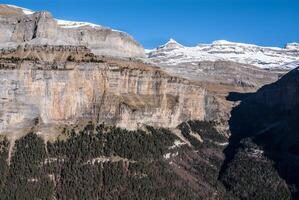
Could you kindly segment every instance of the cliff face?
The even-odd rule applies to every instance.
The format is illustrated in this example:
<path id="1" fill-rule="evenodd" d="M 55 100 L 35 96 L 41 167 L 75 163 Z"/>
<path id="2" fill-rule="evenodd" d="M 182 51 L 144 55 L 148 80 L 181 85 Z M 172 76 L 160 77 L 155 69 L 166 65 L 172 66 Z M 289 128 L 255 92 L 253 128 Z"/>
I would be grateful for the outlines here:
<path id="1" fill-rule="evenodd" d="M 284 179 L 289 186 L 288 191 L 277 189 L 279 192 L 276 198 L 281 199 L 291 199 L 286 197 L 286 193 L 292 193 L 294 199 L 298 199 L 299 177 L 298 169 L 299 143 L 298 131 L 299 127 L 298 121 L 299 107 L 299 70 L 296 68 L 274 83 L 264 86 L 255 93 L 251 93 L 246 97 L 242 99 L 241 103 L 232 110 L 229 122 L 231 133 L 231 137 L 229 145 L 226 150 L 226 160 L 223 169 L 223 176 L 227 186 L 233 190 L 237 191 L 246 191 L 246 193 L 240 193 L 242 198 L 258 194 L 259 188 L 270 188 L 272 192 L 274 187 L 276 189 L 278 184 L 266 187 L 262 185 L 278 182 L 276 177 L 268 174 L 274 172 Z M 272 178 L 261 178 L 260 175 L 265 176 Z M 280 192 L 285 197 L 279 197 Z M 241 184 L 235 186 L 236 182 Z M 264 163 L 268 163 L 266 167 Z"/>
<path id="2" fill-rule="evenodd" d="M 248 97 L 243 99 L 240 105 L 233 109 L 232 113 L 233 117 L 230 120 L 232 131 L 240 135 L 247 136 L 251 136 L 257 134 L 261 134 L 265 132 L 272 131 L 279 128 L 277 127 L 283 127 L 287 128 L 283 131 L 289 132 L 293 124 L 297 124 L 296 118 L 297 118 L 299 103 L 298 97 L 299 93 L 299 80 L 298 78 L 299 74 L 298 67 L 288 73 L 276 82 L 268 85 L 264 86 L 255 93 L 248 95 Z"/>
<path id="3" fill-rule="evenodd" d="M 230 111 L 234 104 L 226 100 L 228 93 L 232 91 L 245 92 L 252 92 L 260 85 L 276 80 L 280 74 L 263 72 L 260 77 L 254 77 L 255 71 L 251 70 L 246 71 L 240 75 L 226 75 L 227 79 L 222 83 L 219 77 L 220 72 L 214 73 L 207 73 L 205 77 L 198 76 L 198 80 L 185 76 L 186 79 L 175 76 L 169 75 L 159 68 L 131 59 L 119 59 L 107 57 L 96 56 L 87 48 L 83 46 L 72 46 L 62 45 L 58 46 L 46 45 L 31 45 L 27 44 L 12 48 L 4 49 L 0 51 L 1 84 L 0 89 L 1 93 L 1 131 L 18 126 L 23 127 L 30 126 L 37 119 L 46 124 L 57 123 L 76 123 L 80 121 L 92 120 L 114 124 L 129 129 L 135 129 L 142 124 L 165 127 L 175 127 L 184 121 L 193 119 L 219 122 L 219 130 L 226 134 L 228 129 L 227 121 L 230 116 Z M 223 69 L 234 65 L 228 61 L 219 64 Z M 220 66 L 213 63 L 206 63 L 207 66 Z"/>
<path id="4" fill-rule="evenodd" d="M 203 61 L 190 63 L 186 63 L 175 66 L 162 66 L 163 69 L 169 73 L 178 76 L 183 77 L 189 80 L 197 81 L 206 82 L 217 84 L 232 85 L 236 85 L 242 87 L 247 87 L 258 88 L 266 84 L 274 82 L 280 77 L 286 73 L 286 70 L 268 70 L 260 69 L 252 65 L 249 65 L 228 61 L 221 60 L 223 61 Z"/>
<path id="5" fill-rule="evenodd" d="M 0 43 L 2 47 L 15 46 L 22 43 L 61 45 L 84 45 L 91 49 L 93 53 L 100 55 L 110 55 L 124 57 L 144 57 L 144 50 L 131 36 L 126 33 L 114 30 L 97 25 L 88 23 L 63 21 L 54 19 L 49 12 L 41 12 L 25 11 L 21 9 L 5 5 L 0 5 L 0 27 L 1 31 L 0 38 Z"/>
<path id="6" fill-rule="evenodd" d="M 170 76 L 157 68 L 135 61 L 111 59 L 104 59 L 95 56 L 87 49 L 83 47 L 59 46 L 28 46 L 7 50 L 1 52 L 0 89 L 1 106 L 0 121 L 0 130 L 3 131 L 7 129 L 31 125 L 37 118 L 44 124 L 59 123 L 73 123 L 83 120 L 94 120 L 101 122 L 113 123 L 129 129 L 135 129 L 140 124 L 168 127 L 176 127 L 180 122 L 190 119 L 205 119 L 205 105 L 206 93 L 205 89 L 186 80 Z"/>
<path id="7" fill-rule="evenodd" d="M 299 68 L 296 68 L 284 76 L 278 81 L 272 84 L 263 87 L 259 90 L 257 92 L 249 101 L 253 102 L 257 104 L 263 105 L 266 107 L 270 107 L 274 109 L 278 110 L 282 112 L 294 112 L 294 109 L 299 106 L 299 99 L 297 98 L 299 95 Z"/>
<path id="8" fill-rule="evenodd" d="M 228 130 L 227 122 L 230 116 L 230 112 L 234 104 L 226 100 L 226 96 L 232 91 L 243 92 L 252 92 L 263 85 L 276 81 L 284 71 L 269 71 L 257 68 L 253 66 L 227 61 L 205 61 L 187 62 L 174 66 L 162 66 L 162 69 L 127 58 L 120 59 L 114 57 L 138 57 L 143 56 L 143 48 L 130 36 L 125 33 L 102 27 L 94 24 L 79 22 L 71 22 L 54 19 L 49 12 L 36 12 L 6 5 L 0 5 L 0 46 L 4 48 L 0 52 L 0 65 L 1 77 L 0 96 L 1 100 L 0 123 L 0 129 L 5 130 L 19 125 L 20 127 L 31 126 L 37 119 L 45 124 L 58 123 L 75 123 L 82 120 L 94 120 L 98 122 L 106 122 L 130 129 L 135 129 L 140 124 L 167 127 L 175 127 L 183 121 L 195 119 L 219 122 L 222 130 Z M 167 51 L 182 48 L 182 46 L 172 43 L 164 47 Z M 164 70 L 172 75 L 167 74 Z"/>

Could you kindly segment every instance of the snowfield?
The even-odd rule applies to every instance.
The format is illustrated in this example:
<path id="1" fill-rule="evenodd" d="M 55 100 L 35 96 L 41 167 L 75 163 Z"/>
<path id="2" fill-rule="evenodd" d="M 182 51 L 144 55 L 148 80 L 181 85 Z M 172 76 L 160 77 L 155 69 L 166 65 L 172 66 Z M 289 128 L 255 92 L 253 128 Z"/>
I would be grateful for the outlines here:
<path id="1" fill-rule="evenodd" d="M 60 27 L 65 28 L 78 28 L 86 26 L 89 26 L 93 28 L 97 28 L 95 27 L 101 28 L 102 26 L 96 24 L 85 22 L 80 22 L 72 21 L 62 20 L 56 19 L 57 22 Z"/>
<path id="2" fill-rule="evenodd" d="M 247 44 L 232 42 L 221 40 L 216 41 L 211 44 L 200 44 L 194 47 L 186 47 L 172 39 L 170 39 L 167 43 L 153 50 L 146 50 L 149 59 L 154 63 L 169 66 L 174 66 L 188 63 L 195 66 L 197 62 L 204 61 L 214 61 L 223 60 L 253 65 L 263 69 L 272 68 L 277 68 L 292 69 L 299 65 L 299 43 L 288 43 L 285 48 L 271 47 L 263 47 L 251 44 Z"/>

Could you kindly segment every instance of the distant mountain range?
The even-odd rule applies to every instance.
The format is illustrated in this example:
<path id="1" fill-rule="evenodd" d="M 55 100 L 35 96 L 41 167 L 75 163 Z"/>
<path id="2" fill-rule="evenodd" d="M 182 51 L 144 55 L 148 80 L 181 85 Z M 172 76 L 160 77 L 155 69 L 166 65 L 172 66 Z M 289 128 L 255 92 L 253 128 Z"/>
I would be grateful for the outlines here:
<path id="1" fill-rule="evenodd" d="M 198 62 L 205 61 L 230 61 L 244 64 L 253 65 L 260 68 L 269 69 L 277 68 L 292 69 L 299 65 L 299 43 L 290 43 L 285 46 L 285 48 L 271 47 L 264 47 L 251 44 L 238 43 L 221 40 L 216 41 L 211 44 L 200 44 L 194 47 L 186 47 L 172 39 L 170 39 L 167 43 L 155 49 L 146 51 L 149 59 L 156 64 L 169 66 L 190 65 L 197 65 Z"/>

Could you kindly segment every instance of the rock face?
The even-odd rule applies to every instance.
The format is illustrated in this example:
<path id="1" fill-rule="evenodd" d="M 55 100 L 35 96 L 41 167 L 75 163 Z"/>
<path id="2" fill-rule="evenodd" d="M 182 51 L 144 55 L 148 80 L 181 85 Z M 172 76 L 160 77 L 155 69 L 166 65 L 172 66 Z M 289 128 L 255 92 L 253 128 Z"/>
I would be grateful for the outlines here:
<path id="1" fill-rule="evenodd" d="M 5 130 L 13 127 L 30 125 L 38 119 L 42 123 L 48 124 L 55 123 L 75 123 L 82 120 L 92 120 L 110 123 L 129 129 L 135 129 L 141 124 L 166 127 L 175 127 L 182 122 L 195 119 L 199 120 L 216 121 L 226 125 L 221 127 L 227 130 L 227 123 L 233 103 L 226 101 L 226 97 L 230 91 L 245 92 L 252 92 L 263 85 L 276 81 L 285 71 L 264 70 L 251 65 L 221 60 L 208 61 L 192 60 L 185 60 L 185 54 L 180 55 L 173 60 L 169 55 L 178 55 L 172 53 L 183 50 L 189 52 L 189 49 L 172 40 L 149 54 L 152 62 L 161 64 L 161 68 L 129 58 L 114 58 L 119 56 L 124 57 L 139 57 L 143 55 L 143 48 L 127 34 L 93 24 L 81 22 L 72 22 L 54 19 L 49 12 L 36 12 L 12 6 L 0 5 L 0 43 L 4 48 L 0 52 L 0 65 L 1 77 L 0 96 L 1 100 L 0 129 Z M 290 44 L 287 48 L 291 50 L 290 57 L 296 54 L 296 44 Z M 172 65 L 163 65 L 182 58 L 183 62 Z"/>
<path id="2" fill-rule="evenodd" d="M 290 129 L 292 124 L 296 126 L 297 122 L 292 120 L 296 117 L 298 113 L 299 103 L 298 97 L 299 93 L 299 74 L 298 67 L 284 76 L 276 82 L 265 86 L 260 89 L 255 93 L 250 95 L 246 98 L 242 100 L 241 104 L 235 108 L 233 112 L 234 118 L 231 119 L 232 127 L 233 132 L 237 132 L 239 134 L 249 135 L 253 135 L 259 133 L 267 132 L 269 126 L 273 128 L 277 128 L 281 126 L 286 126 L 286 120 L 287 122 L 288 129 Z M 239 117 L 246 112 L 246 116 L 244 116 L 246 119 Z"/>
<path id="3" fill-rule="evenodd" d="M 4 5 L 0 5 L 0 27 L 1 31 L 0 36 L 0 43 L 2 47 L 16 46 L 22 43 L 58 45 L 66 45 L 85 46 L 91 49 L 93 53 L 100 55 L 104 55 L 126 57 L 144 57 L 144 50 L 141 45 L 136 42 L 131 36 L 126 33 L 114 30 L 90 23 L 74 22 L 59 20 L 54 19 L 49 12 L 36 12 L 16 7 Z"/>
<path id="4" fill-rule="evenodd" d="M 229 126 L 232 134 L 230 143 L 226 151 L 227 163 L 224 168 L 224 178 L 228 185 L 241 182 L 239 191 L 248 191 L 246 196 L 250 196 L 252 191 L 246 189 L 249 185 L 257 191 L 260 185 L 276 182 L 271 180 L 258 178 L 255 174 L 261 175 L 275 178 L 267 172 L 272 171 L 277 171 L 280 177 L 285 180 L 289 187 L 287 191 L 279 189 L 275 189 L 282 195 L 287 195 L 292 192 L 293 199 L 298 199 L 299 195 L 298 191 L 299 185 L 299 174 L 298 170 L 299 164 L 298 160 L 299 152 L 299 139 L 298 132 L 299 126 L 298 122 L 299 106 L 299 70 L 296 68 L 284 76 L 277 82 L 264 86 L 255 93 L 250 94 L 241 100 L 240 104 L 232 110 Z M 265 158 L 272 167 L 264 170 Z M 285 196 L 277 199 L 290 199 Z M 254 162 L 245 160 L 250 157 Z M 277 188 L 277 185 L 273 185 L 269 188 Z M 254 163 L 253 165 L 248 167 L 248 163 Z M 231 98 L 237 94 L 230 94 Z M 281 187 L 286 187 L 280 182 Z M 251 180 L 246 182 L 243 180 Z M 243 157 L 241 160 L 239 156 Z"/>
<path id="5" fill-rule="evenodd" d="M 76 123 L 90 120 L 112 124 L 129 129 L 135 129 L 144 124 L 154 126 L 174 128 L 182 122 L 189 120 L 203 120 L 219 122 L 221 131 L 226 133 L 227 124 L 233 104 L 225 99 L 230 91 L 245 92 L 252 92 L 260 85 L 273 82 L 279 78 L 279 73 L 267 73 L 262 70 L 236 70 L 239 64 L 227 62 L 211 63 L 200 63 L 207 68 L 207 75 L 195 77 L 183 76 L 184 78 L 167 74 L 159 68 L 133 59 L 119 59 L 96 56 L 87 48 L 83 46 L 72 46 L 62 45 L 58 46 L 48 45 L 31 45 L 27 44 L 12 48 L 0 50 L 0 74 L 1 78 L 0 91 L 1 104 L 0 127 L 2 131 L 20 127 L 29 127 L 37 120 L 45 124 L 54 124 Z M 229 67 L 234 69 L 241 74 L 229 74 L 226 69 L 226 74 L 220 70 Z M 254 77 L 255 73 L 259 73 L 260 77 Z M 213 68 L 218 73 L 213 73 Z"/>
<path id="6" fill-rule="evenodd" d="M 99 122 L 112 123 L 130 129 L 135 129 L 140 124 L 168 127 L 174 127 L 183 121 L 190 119 L 205 119 L 205 111 L 206 89 L 198 85 L 192 84 L 186 80 L 168 75 L 157 68 L 135 61 L 113 59 L 111 60 L 95 56 L 85 47 L 61 46 L 31 46 L 27 45 L 16 49 L 5 50 L 1 51 L 0 90 L 1 105 L 0 122 L 0 130 L 3 131 L 7 129 L 25 126 L 38 119 L 44 124 L 59 123 L 73 123 L 83 120 L 95 120 Z"/>
<path id="7" fill-rule="evenodd" d="M 299 52 L 295 44 L 291 44 L 285 49 L 269 48 L 259 47 L 254 45 L 250 45 L 220 41 L 215 42 L 211 45 L 200 45 L 196 47 L 185 47 L 172 39 L 170 41 L 154 50 L 147 52 L 149 61 L 159 66 L 164 70 L 173 75 L 183 77 L 190 80 L 221 85 L 228 85 L 249 88 L 259 88 L 264 85 L 274 82 L 283 75 L 288 72 L 289 68 L 292 68 L 298 65 L 298 58 Z M 276 62 L 278 68 L 272 66 L 275 64 L 266 61 Z M 259 56 L 260 53 L 264 56 Z"/>
<path id="8" fill-rule="evenodd" d="M 243 64 L 229 61 L 220 61 L 205 61 L 190 63 L 183 63 L 179 65 L 175 66 L 162 66 L 161 68 L 169 73 L 174 75 L 183 77 L 190 80 L 197 81 L 219 84 L 232 85 L 243 87 L 247 87 L 258 88 L 266 84 L 274 82 L 280 77 L 286 73 L 286 70 L 267 70 L 261 69 L 252 65 Z"/>

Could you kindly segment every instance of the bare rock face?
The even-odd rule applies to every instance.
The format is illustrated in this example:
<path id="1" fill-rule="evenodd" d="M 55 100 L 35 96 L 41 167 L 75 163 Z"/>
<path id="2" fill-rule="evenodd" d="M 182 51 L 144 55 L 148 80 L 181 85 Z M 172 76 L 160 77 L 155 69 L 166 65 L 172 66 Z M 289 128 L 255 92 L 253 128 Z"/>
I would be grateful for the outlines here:
<path id="1" fill-rule="evenodd" d="M 119 59 L 94 55 L 91 50 L 83 46 L 51 45 L 31 45 L 27 44 L 13 48 L 1 49 L 0 54 L 0 74 L 1 78 L 0 91 L 1 104 L 0 123 L 0 130 L 4 131 L 13 128 L 31 126 L 34 121 L 38 119 L 41 123 L 48 124 L 57 123 L 55 124 L 74 123 L 89 120 L 114 124 L 127 129 L 135 129 L 144 124 L 148 125 L 174 128 L 182 122 L 189 120 L 205 120 L 218 122 L 218 128 L 223 133 L 227 133 L 230 112 L 235 103 L 225 100 L 230 92 L 253 92 L 259 87 L 264 84 L 270 83 L 278 79 L 280 73 L 268 72 L 264 70 L 244 67 L 238 70 L 239 64 L 228 62 L 206 62 L 200 63 L 203 75 L 197 74 L 193 78 L 183 73 L 177 75 L 169 75 L 160 68 L 132 59 Z"/>
<path id="2" fill-rule="evenodd" d="M 261 69 L 252 65 L 243 64 L 229 61 L 202 61 L 198 62 L 188 63 L 181 64 L 177 66 L 161 66 L 164 70 L 173 75 L 183 77 L 189 80 L 207 82 L 216 84 L 233 85 L 237 86 L 246 87 L 258 88 L 262 86 L 276 81 L 280 77 L 286 73 L 287 73 L 287 70 L 269 70 Z"/>
<path id="3" fill-rule="evenodd" d="M 27 11 L 23 9 L 5 5 L 0 5 L 0 27 L 1 31 L 0 36 L 0 43 L 2 47 L 16 46 L 22 43 L 58 45 L 71 45 L 86 46 L 91 49 L 93 53 L 100 55 L 104 55 L 124 57 L 144 57 L 144 50 L 141 45 L 136 42 L 131 36 L 126 33 L 114 30 L 97 25 L 88 23 L 63 21 L 63 20 L 55 20 L 49 12 L 39 12 Z"/>
<path id="4" fill-rule="evenodd" d="M 46 124 L 76 123 L 82 121 L 90 120 L 109 123 L 129 129 L 135 129 L 142 124 L 172 128 L 187 120 L 205 120 L 218 122 L 218 128 L 223 133 L 228 133 L 228 121 L 232 107 L 236 104 L 226 100 L 230 92 L 254 92 L 260 87 L 275 81 L 286 71 L 280 70 L 265 70 L 251 65 L 222 60 L 206 61 L 185 61 L 176 65 L 163 65 L 159 68 L 130 58 L 114 58 L 119 57 L 138 57 L 143 56 L 143 48 L 128 35 L 124 33 L 88 23 L 63 21 L 54 19 L 49 12 L 36 12 L 6 5 L 0 5 L 0 43 L 4 48 L 0 50 L 0 132 L 14 128 L 31 126 L 36 121 Z M 165 54 L 186 48 L 172 40 L 158 50 Z"/>
<path id="5" fill-rule="evenodd" d="M 298 67 L 285 75 L 277 81 L 262 87 L 254 93 L 238 95 L 231 93 L 229 99 L 233 101 L 241 101 L 241 103 L 232 110 L 232 116 L 229 121 L 233 136 L 237 136 L 248 137 L 260 135 L 271 138 L 273 143 L 277 143 L 277 145 L 282 145 L 284 140 L 286 145 L 291 144 L 298 139 L 293 140 L 297 135 L 298 126 L 299 100 L 298 98 L 299 94 L 299 74 Z M 276 136 L 282 138 L 274 139 Z M 245 97 L 243 98 L 237 98 L 235 97 Z M 272 142 L 267 140 L 264 142 Z M 294 136 L 294 138 L 289 139 Z"/>
<path id="6" fill-rule="evenodd" d="M 203 120 L 205 116 L 205 108 L 206 90 L 202 87 L 186 80 L 169 75 L 157 68 L 136 61 L 101 58 L 93 55 L 89 50 L 83 47 L 63 46 L 27 46 L 14 49 L 6 50 L 1 52 L 0 87 L 0 103 L 1 107 L 0 118 L 0 130 L 3 131 L 19 127 L 30 126 L 37 118 L 43 124 L 62 123 L 75 123 L 82 120 L 93 120 L 100 122 L 112 123 L 128 129 L 135 129 L 142 124 L 167 127 L 176 127 L 179 123 L 191 119 Z"/>

